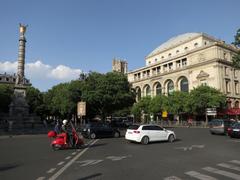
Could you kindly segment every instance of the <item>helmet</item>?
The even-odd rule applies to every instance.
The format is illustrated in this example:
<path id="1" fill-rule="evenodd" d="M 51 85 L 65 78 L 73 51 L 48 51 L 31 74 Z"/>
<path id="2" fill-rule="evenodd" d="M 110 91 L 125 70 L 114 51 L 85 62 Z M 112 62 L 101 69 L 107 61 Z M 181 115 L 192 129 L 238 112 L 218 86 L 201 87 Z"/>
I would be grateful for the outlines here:
<path id="1" fill-rule="evenodd" d="M 67 119 L 63 120 L 63 125 L 65 125 L 69 122 L 66 120 Z"/>

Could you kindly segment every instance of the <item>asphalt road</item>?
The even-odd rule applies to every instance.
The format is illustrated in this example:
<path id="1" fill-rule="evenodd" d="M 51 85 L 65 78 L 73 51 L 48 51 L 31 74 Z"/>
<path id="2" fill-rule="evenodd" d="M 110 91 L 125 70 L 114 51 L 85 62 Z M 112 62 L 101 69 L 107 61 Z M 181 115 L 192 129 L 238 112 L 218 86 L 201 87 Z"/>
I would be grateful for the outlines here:
<path id="1" fill-rule="evenodd" d="M 148 145 L 143 145 L 135 143 L 128 143 L 122 138 L 109 138 L 96 140 L 88 142 L 93 145 L 79 150 L 72 150 L 52 151 L 49 146 L 49 141 L 46 136 L 31 136 L 11 138 L 0 139 L 0 179 L 35 179 L 40 180 L 44 179 L 81 180 L 98 179 L 109 180 L 138 179 L 142 180 L 147 179 L 185 180 L 198 179 L 210 180 L 219 179 L 223 180 L 232 179 L 240 179 L 240 158 L 239 154 L 240 148 L 240 139 L 231 139 L 226 136 L 211 135 L 207 129 L 187 128 L 175 128 L 174 130 L 178 138 L 176 142 L 172 143 L 164 142 L 152 143 Z"/>

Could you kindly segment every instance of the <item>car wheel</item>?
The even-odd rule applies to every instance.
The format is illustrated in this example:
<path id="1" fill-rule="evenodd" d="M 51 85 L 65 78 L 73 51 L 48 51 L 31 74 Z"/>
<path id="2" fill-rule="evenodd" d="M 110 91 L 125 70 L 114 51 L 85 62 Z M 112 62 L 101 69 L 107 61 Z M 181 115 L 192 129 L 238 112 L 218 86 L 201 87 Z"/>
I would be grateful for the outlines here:
<path id="1" fill-rule="evenodd" d="M 96 138 L 96 134 L 95 133 L 91 133 L 90 136 L 91 139 L 95 139 Z"/>
<path id="2" fill-rule="evenodd" d="M 175 139 L 174 135 L 173 134 L 169 135 L 168 140 L 168 141 L 172 143 Z"/>
<path id="3" fill-rule="evenodd" d="M 142 144 L 147 145 L 149 142 L 149 138 L 146 136 L 144 136 L 141 141 Z"/>
<path id="4" fill-rule="evenodd" d="M 120 136 L 119 132 L 114 132 L 114 136 L 115 138 L 119 138 Z"/>

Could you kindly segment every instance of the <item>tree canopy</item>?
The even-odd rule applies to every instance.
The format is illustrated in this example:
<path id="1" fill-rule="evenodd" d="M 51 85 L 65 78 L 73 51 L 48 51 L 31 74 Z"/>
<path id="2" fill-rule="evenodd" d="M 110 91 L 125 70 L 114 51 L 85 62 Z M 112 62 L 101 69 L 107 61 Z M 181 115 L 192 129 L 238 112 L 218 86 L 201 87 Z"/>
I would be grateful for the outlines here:
<path id="1" fill-rule="evenodd" d="M 238 69 L 240 69 L 240 49 L 237 54 L 233 56 L 232 60 L 233 64 L 234 67 Z M 234 35 L 234 39 L 235 41 L 231 44 L 233 44 L 238 47 L 240 48 L 240 29 L 238 29 L 235 36 Z"/>
<path id="2" fill-rule="evenodd" d="M 11 102 L 11 100 L 13 93 L 13 86 L 10 85 L 0 84 L 0 112 L 2 112 L 7 113 L 9 109 L 9 106 Z"/>

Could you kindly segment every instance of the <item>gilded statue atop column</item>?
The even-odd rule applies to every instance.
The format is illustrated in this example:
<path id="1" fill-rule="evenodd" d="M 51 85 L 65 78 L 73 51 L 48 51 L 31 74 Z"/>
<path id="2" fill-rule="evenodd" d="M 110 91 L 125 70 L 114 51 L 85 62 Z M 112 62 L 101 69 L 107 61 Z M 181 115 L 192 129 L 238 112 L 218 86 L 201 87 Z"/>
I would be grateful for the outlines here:
<path id="1" fill-rule="evenodd" d="M 24 35 L 26 31 L 27 25 L 24 25 L 20 23 L 19 26 L 19 31 L 21 35 Z"/>

